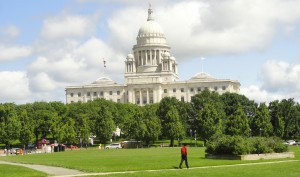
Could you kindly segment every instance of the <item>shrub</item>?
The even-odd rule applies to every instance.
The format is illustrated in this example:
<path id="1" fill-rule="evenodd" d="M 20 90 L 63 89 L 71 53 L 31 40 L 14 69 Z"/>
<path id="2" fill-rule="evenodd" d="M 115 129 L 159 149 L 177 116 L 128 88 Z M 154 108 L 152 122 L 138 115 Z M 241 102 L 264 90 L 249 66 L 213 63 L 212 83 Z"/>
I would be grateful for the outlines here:
<path id="1" fill-rule="evenodd" d="M 248 144 L 244 139 L 243 137 L 239 136 L 219 135 L 214 137 L 208 141 L 207 145 L 206 152 L 210 154 L 221 155 L 229 154 L 234 155 L 247 154 L 249 151 Z"/>
<path id="2" fill-rule="evenodd" d="M 216 155 L 235 155 L 254 154 L 258 154 L 276 152 L 284 152 L 288 151 L 288 147 L 287 146 L 283 144 L 283 142 L 280 138 L 274 137 L 269 138 L 261 137 L 255 137 L 247 138 L 240 136 L 218 135 L 214 135 L 207 143 L 206 153 Z"/>

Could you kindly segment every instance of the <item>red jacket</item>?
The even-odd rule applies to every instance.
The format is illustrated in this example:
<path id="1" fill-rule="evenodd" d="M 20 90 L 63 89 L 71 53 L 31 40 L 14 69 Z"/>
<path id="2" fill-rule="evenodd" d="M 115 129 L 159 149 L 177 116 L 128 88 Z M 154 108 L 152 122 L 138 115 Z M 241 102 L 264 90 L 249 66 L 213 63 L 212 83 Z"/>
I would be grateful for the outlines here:
<path id="1" fill-rule="evenodd" d="M 183 146 L 181 149 L 181 154 L 183 155 L 187 155 L 187 150 L 186 146 Z"/>

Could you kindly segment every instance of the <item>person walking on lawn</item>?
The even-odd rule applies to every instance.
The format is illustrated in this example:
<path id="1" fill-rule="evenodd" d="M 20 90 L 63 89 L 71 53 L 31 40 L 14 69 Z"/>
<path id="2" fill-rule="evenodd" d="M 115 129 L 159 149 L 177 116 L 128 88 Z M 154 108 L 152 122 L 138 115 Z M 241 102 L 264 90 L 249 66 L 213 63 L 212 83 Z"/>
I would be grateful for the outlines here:
<path id="1" fill-rule="evenodd" d="M 183 161 L 185 161 L 185 164 L 187 168 L 189 168 L 188 164 L 187 155 L 187 148 L 185 143 L 181 149 L 181 161 L 179 167 L 181 170 L 182 166 L 181 168 Z"/>

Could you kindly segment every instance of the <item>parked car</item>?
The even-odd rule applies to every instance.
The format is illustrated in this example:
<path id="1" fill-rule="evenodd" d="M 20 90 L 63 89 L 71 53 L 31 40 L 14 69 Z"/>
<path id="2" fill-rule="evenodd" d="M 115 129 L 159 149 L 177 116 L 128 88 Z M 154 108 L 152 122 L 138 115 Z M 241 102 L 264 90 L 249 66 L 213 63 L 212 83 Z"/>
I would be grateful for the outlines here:
<path id="1" fill-rule="evenodd" d="M 13 148 L 10 150 L 10 154 L 19 154 L 20 150 L 20 148 Z"/>
<path id="2" fill-rule="evenodd" d="M 294 140 L 288 140 L 287 143 L 287 145 L 296 145 L 296 141 Z"/>
<path id="3" fill-rule="evenodd" d="M 113 143 L 107 146 L 105 146 L 105 149 L 121 149 L 122 147 L 120 143 Z"/>

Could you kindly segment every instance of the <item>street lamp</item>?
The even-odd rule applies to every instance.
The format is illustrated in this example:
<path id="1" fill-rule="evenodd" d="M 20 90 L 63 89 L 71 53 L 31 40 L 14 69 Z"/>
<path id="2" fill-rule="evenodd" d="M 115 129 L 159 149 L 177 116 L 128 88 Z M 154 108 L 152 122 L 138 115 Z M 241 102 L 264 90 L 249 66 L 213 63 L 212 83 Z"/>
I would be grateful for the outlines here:
<path id="1" fill-rule="evenodd" d="M 261 133 L 263 129 L 261 127 L 260 129 L 260 135 L 261 137 Z"/>
<path id="2" fill-rule="evenodd" d="M 192 132 L 193 134 L 192 129 L 190 129 L 190 138 L 191 136 L 190 140 L 191 140 L 190 144 L 192 144 Z"/>
<path id="3" fill-rule="evenodd" d="M 194 130 L 195 140 L 195 148 L 197 145 L 197 132 L 198 131 Z"/>

